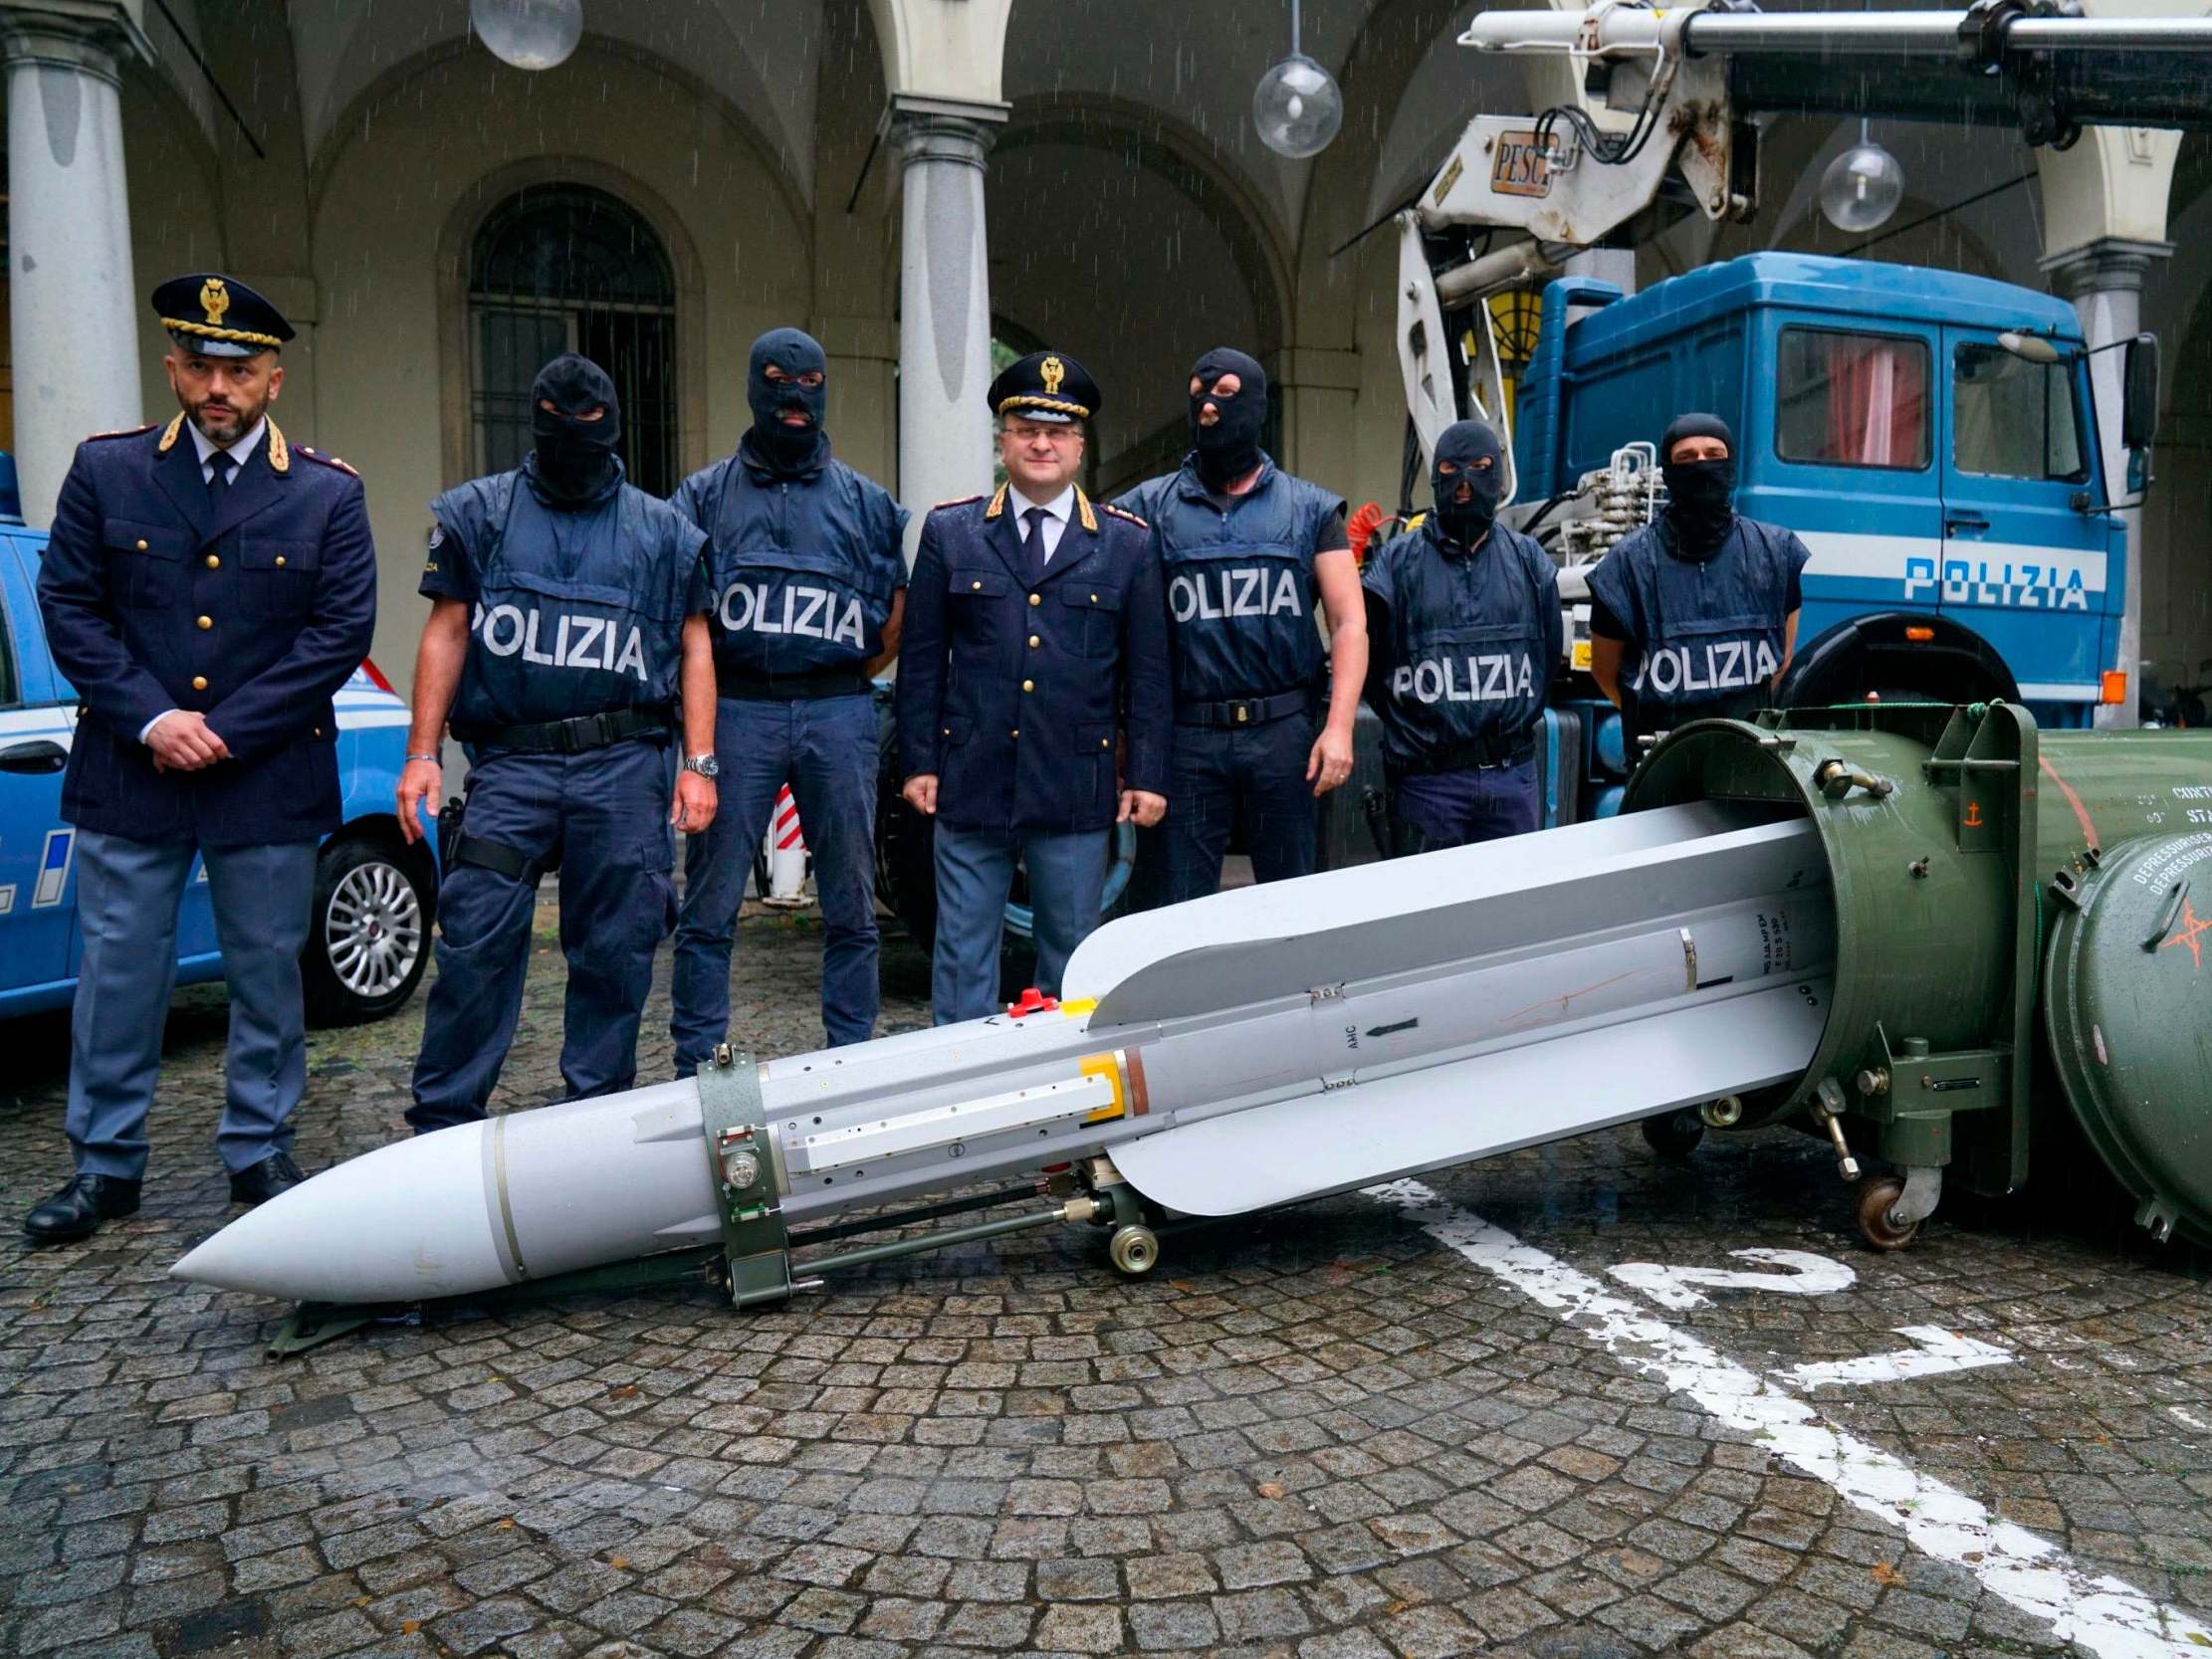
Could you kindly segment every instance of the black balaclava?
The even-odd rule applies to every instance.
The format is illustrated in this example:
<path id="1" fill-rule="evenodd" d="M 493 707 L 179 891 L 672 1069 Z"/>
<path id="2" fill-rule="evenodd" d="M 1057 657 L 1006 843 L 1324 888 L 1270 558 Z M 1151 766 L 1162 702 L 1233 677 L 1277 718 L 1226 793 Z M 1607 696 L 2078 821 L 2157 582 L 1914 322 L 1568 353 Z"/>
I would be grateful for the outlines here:
<path id="1" fill-rule="evenodd" d="M 619 404 L 615 385 L 603 369 L 580 354 L 563 353 L 543 366 L 532 388 L 532 416 L 535 445 L 534 475 L 543 494 L 557 504 L 584 505 L 601 495 L 620 476 L 615 451 L 621 432 Z M 594 407 L 604 407 L 604 416 L 593 422 L 576 418 Z M 553 411 L 541 406 L 551 401 Z"/>
<path id="2" fill-rule="evenodd" d="M 766 470 L 784 474 L 817 470 L 826 440 L 823 430 L 826 396 L 826 383 L 809 387 L 798 384 L 797 376 L 808 373 L 826 374 L 826 354 L 816 339 L 796 328 L 780 327 L 762 334 L 752 345 L 748 376 L 748 400 L 755 421 L 748 437 L 753 457 Z M 805 426 L 785 425 L 781 417 L 786 412 L 797 412 L 807 417 Z M 792 377 L 777 384 L 766 378 L 771 365 Z"/>
<path id="3" fill-rule="evenodd" d="M 1219 347 L 1207 353 L 1194 365 L 1191 375 L 1200 382 L 1200 391 L 1189 400 L 1189 422 L 1194 442 L 1197 472 L 1210 490 L 1224 491 L 1228 484 L 1252 472 L 1261 463 L 1260 439 L 1267 411 L 1267 381 L 1265 371 L 1255 359 L 1233 348 Z M 1233 395 L 1216 397 L 1212 388 L 1224 373 L 1239 376 L 1240 387 Z M 1207 402 L 1215 403 L 1219 419 L 1212 426 L 1201 425 L 1201 408 Z"/>
<path id="4" fill-rule="evenodd" d="M 1665 430 L 1660 443 L 1660 459 L 1670 499 L 1661 520 L 1672 552 L 1700 563 L 1719 550 L 1733 525 L 1736 471 L 1732 433 L 1724 421 L 1709 413 L 1679 415 Z M 1727 459 L 1677 463 L 1670 458 L 1676 443 L 1691 437 L 1718 438 L 1729 447 Z"/>
<path id="5" fill-rule="evenodd" d="M 1480 544 L 1493 523 L 1505 482 L 1503 444 L 1494 430 L 1481 421 L 1463 420 L 1448 426 L 1438 438 L 1433 462 L 1432 483 L 1436 518 L 1443 534 L 1461 547 L 1471 549 Z M 1469 490 L 1465 503 L 1454 499 L 1462 484 Z M 1456 471 L 1448 476 L 1439 470 L 1448 461 Z M 1486 469 L 1476 464 L 1485 458 L 1491 463 Z"/>

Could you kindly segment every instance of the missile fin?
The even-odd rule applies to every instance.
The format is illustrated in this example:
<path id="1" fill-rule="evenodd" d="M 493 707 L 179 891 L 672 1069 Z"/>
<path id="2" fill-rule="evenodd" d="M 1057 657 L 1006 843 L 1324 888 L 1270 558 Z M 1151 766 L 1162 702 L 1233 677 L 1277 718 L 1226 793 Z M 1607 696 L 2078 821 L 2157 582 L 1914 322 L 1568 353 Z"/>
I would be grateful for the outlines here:
<path id="1" fill-rule="evenodd" d="M 1419 1173 L 1648 1117 L 1750 1087 L 1797 1078 L 1812 1060 L 1827 1016 L 1831 980 L 1823 975 L 1436 1067 L 1338 1087 L 1250 1111 L 1211 1118 L 1115 1145 L 1113 1158 L 1122 1175 L 1148 1199 L 1189 1215 L 1222 1216 L 1245 1213 Z"/>
<path id="2" fill-rule="evenodd" d="M 1803 818 L 1763 823 L 1710 802 L 1633 816 L 1665 821 L 1672 836 L 1651 836 L 1652 826 L 1616 818 L 1513 842 L 1496 842 L 1311 877 L 1299 883 L 1295 933 L 1286 933 L 1283 899 L 1263 888 L 1244 889 L 1110 923 L 1079 947 L 1067 973 L 1117 957 L 1115 983 L 1099 997 L 1090 1032 L 1260 1005 L 1329 986 L 1424 972 L 1508 944 L 1539 948 L 1548 940 L 1597 937 L 1659 916 L 1723 904 L 1738 894 L 1826 884 L 1827 870 L 1815 828 Z M 1581 835 L 1609 824 L 1626 825 L 1638 834 Z M 1436 902 L 1441 891 L 1466 895 L 1449 905 Z"/>

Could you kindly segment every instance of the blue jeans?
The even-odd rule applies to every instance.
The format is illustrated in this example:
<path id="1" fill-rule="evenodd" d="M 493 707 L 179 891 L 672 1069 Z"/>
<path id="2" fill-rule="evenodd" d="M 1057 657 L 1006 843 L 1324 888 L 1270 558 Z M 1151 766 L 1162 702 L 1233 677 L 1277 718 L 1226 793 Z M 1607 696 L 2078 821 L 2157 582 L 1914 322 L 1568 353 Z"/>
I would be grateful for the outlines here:
<path id="1" fill-rule="evenodd" d="M 658 945 L 674 924 L 673 833 L 668 823 L 676 757 L 668 742 L 630 739 L 578 754 L 496 753 L 475 764 L 466 787 L 465 833 L 544 862 L 558 857 L 559 933 L 567 969 L 560 1071 L 570 1099 L 625 1091 L 635 1084 L 637 1036 Z M 536 885 L 479 865 L 458 863 L 444 872 L 439 901 L 436 978 L 430 987 L 408 1121 L 418 1134 L 482 1119 L 511 1046 L 521 1007 L 537 895 Z"/>
<path id="2" fill-rule="evenodd" d="M 1397 814 L 1420 830 L 1426 851 L 1437 851 L 1493 840 L 1536 830 L 1541 818 L 1535 759 L 1512 766 L 1400 776 L 1393 783 Z"/>
<path id="3" fill-rule="evenodd" d="M 1165 817 L 1157 829 L 1144 833 L 1149 843 L 1142 862 L 1152 868 L 1143 888 L 1146 907 L 1183 902 L 1218 891 L 1223 858 L 1231 830 L 1241 818 L 1255 882 L 1263 883 L 1309 875 L 1317 868 L 1318 806 L 1305 770 L 1318 727 L 1311 714 L 1287 716 L 1248 727 L 1176 726 Z"/>
<path id="4" fill-rule="evenodd" d="M 1077 945 L 1098 926 L 1111 832 L 1002 831 L 958 827 L 939 821 L 934 836 L 938 908 L 932 977 L 933 1018 L 939 1026 L 999 1012 L 999 955 L 1004 910 L 1018 858 L 1025 865 L 1037 958 L 1035 988 L 1057 997 L 1066 963 Z"/>
<path id="5" fill-rule="evenodd" d="M 77 834 L 78 904 L 83 952 L 73 1010 L 66 1129 L 81 1172 L 140 1179 L 148 1157 L 144 1124 L 157 1078 L 167 1006 L 175 981 L 177 914 L 196 850 L 190 843 L 156 844 L 83 830 Z M 216 1140 L 224 1163 L 233 1174 L 291 1147 L 291 1119 L 306 1082 L 304 1008 L 299 960 L 311 928 L 318 842 L 202 848 L 230 1004 L 224 1109 Z"/>
<path id="6" fill-rule="evenodd" d="M 755 859 L 781 787 L 790 784 L 811 863 L 824 926 L 821 1006 L 826 1042 L 834 1047 L 870 1040 L 879 1010 L 879 936 L 875 913 L 873 843 L 878 767 L 877 718 L 870 696 L 820 699 L 719 699 L 717 713 L 718 812 L 707 832 L 687 838 L 684 892 L 674 950 L 671 1027 L 677 1076 L 692 1075 L 728 1033 L 735 925 Z"/>

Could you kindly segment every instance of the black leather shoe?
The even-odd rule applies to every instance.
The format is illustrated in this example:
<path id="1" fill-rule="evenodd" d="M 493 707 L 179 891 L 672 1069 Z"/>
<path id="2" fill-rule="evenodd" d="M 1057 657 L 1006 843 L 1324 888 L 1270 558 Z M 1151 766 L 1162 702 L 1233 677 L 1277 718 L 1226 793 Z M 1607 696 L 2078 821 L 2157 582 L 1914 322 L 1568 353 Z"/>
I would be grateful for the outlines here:
<path id="1" fill-rule="evenodd" d="M 139 1209 L 141 1181 L 80 1171 L 53 1196 L 33 1209 L 24 1221 L 24 1233 L 36 1244 L 54 1244 L 81 1240 L 94 1234 L 103 1221 L 128 1216 Z"/>
<path id="2" fill-rule="evenodd" d="M 230 1176 L 230 1197 L 233 1202 L 257 1205 L 304 1182 L 308 1177 L 289 1153 L 276 1153 Z"/>

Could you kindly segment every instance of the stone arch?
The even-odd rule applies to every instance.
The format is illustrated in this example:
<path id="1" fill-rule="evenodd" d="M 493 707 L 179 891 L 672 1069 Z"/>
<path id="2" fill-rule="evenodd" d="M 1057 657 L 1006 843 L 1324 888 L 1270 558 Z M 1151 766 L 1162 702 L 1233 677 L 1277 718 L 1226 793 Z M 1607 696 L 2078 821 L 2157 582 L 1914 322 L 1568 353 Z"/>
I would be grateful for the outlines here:
<path id="1" fill-rule="evenodd" d="M 640 218 L 656 236 L 672 267 L 676 308 L 678 476 L 704 465 L 707 457 L 706 402 L 707 357 L 703 338 L 704 267 L 689 230 L 663 197 L 629 173 L 588 158 L 548 156 L 517 161 L 485 175 L 461 194 L 442 227 L 437 246 L 440 382 L 440 451 L 446 478 L 456 482 L 469 475 L 473 405 L 472 358 L 468 335 L 470 263 L 477 236 L 489 217 L 532 186 L 580 184 L 614 198 Z"/>
<path id="2" fill-rule="evenodd" d="M 1288 262 L 1271 218 L 1244 179 L 1190 125 L 1150 106 L 1099 95 L 1055 94 L 1017 101 L 1005 129 L 993 146 L 987 173 L 995 320 L 1008 324 L 999 337 L 1038 340 L 1076 353 L 1100 380 L 1107 401 L 1093 432 L 1095 484 L 1109 491 L 1180 461 L 1184 442 L 1183 374 L 1194 354 L 1214 344 L 1234 343 L 1270 360 L 1289 342 Z M 1076 201 L 1072 214 L 1055 205 L 1049 221 L 1037 219 L 1033 204 Z M 1037 238 L 1033 225 L 1068 226 L 1066 237 Z"/>
<path id="3" fill-rule="evenodd" d="M 712 110 L 736 133 L 755 161 L 774 178 L 783 208 L 797 224 L 810 218 L 809 192 L 792 173 L 785 153 L 749 113 L 683 66 L 607 36 L 587 32 L 569 62 L 547 75 L 562 75 L 597 58 L 615 61 L 674 83 L 701 106 Z M 485 71 L 484 55 L 465 38 L 433 45 L 381 73 L 349 101 L 310 158 L 308 168 L 308 206 L 311 220 L 320 218 L 324 194 L 350 149 L 371 133 L 376 112 L 392 104 L 417 83 L 448 67 L 465 65 Z"/>
<path id="4" fill-rule="evenodd" d="M 1110 97 L 1056 95 L 1017 102 L 1004 131 L 994 144 L 993 163 L 1000 165 L 1026 148 L 1054 143 L 1115 154 L 1137 169 L 1159 176 L 1217 226 L 1231 249 L 1239 274 L 1259 313 L 1262 352 L 1289 344 L 1290 264 L 1262 204 L 1235 171 L 1217 162 L 1206 139 L 1181 120 L 1150 107 Z"/>

